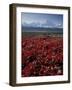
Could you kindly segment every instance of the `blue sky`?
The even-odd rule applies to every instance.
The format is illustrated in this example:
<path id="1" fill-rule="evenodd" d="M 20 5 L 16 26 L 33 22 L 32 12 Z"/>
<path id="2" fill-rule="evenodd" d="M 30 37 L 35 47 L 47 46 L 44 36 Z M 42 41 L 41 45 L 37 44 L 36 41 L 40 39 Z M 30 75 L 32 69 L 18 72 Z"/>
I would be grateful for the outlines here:
<path id="1" fill-rule="evenodd" d="M 63 28 L 63 15 L 59 14 L 50 14 L 36 13 L 26 13 L 22 12 L 21 15 L 21 20 L 22 26 L 29 27 L 38 27 L 51 28 L 55 28 L 53 27 L 58 28 Z"/>

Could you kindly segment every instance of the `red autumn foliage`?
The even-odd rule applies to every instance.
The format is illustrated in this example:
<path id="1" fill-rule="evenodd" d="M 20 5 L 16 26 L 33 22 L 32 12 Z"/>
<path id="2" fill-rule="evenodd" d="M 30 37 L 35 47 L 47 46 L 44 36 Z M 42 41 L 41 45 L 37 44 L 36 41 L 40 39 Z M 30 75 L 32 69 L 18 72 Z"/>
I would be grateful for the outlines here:
<path id="1" fill-rule="evenodd" d="M 63 75 L 63 38 L 61 37 L 28 37 L 26 38 L 22 38 L 22 77 L 35 76 L 46 76 L 59 75 Z"/>

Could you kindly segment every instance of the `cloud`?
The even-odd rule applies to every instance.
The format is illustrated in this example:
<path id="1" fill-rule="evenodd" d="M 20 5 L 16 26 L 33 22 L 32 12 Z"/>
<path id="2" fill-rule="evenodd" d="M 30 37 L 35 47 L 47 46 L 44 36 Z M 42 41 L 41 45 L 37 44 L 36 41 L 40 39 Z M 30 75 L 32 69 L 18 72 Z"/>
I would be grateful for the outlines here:
<path id="1" fill-rule="evenodd" d="M 55 27 L 59 28 L 63 28 L 63 25 L 60 23 L 59 23 L 55 25 L 57 26 Z"/>
<path id="2" fill-rule="evenodd" d="M 40 23 L 33 22 L 29 23 L 26 22 L 22 24 L 22 26 L 29 27 L 39 27 L 40 25 Z"/>
<path id="3" fill-rule="evenodd" d="M 53 22 L 48 20 L 43 20 L 45 21 L 41 20 L 37 21 L 39 20 L 35 21 L 27 21 L 22 24 L 22 26 L 27 27 L 39 27 L 50 28 L 54 28 L 52 27 L 57 28 L 62 28 L 62 24 L 58 23 L 57 24 Z"/>

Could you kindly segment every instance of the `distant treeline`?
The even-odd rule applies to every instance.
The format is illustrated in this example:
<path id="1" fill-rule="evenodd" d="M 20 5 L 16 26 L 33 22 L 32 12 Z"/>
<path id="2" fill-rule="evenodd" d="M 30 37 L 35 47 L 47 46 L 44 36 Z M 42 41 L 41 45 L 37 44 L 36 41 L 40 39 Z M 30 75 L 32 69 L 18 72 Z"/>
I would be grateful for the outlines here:
<path id="1" fill-rule="evenodd" d="M 22 32 L 22 36 L 24 37 L 33 36 L 63 36 L 63 33 L 62 33 L 54 32 L 56 33 L 48 32 L 50 33 L 46 32 Z"/>

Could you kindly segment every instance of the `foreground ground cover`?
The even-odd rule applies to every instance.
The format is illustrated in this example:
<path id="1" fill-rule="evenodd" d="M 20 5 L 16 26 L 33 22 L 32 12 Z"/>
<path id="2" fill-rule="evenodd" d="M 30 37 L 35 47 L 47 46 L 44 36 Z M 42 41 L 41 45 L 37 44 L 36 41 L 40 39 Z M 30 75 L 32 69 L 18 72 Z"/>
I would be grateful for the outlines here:
<path id="1" fill-rule="evenodd" d="M 23 38 L 22 36 L 22 68 L 21 73 L 22 77 L 26 77 L 37 76 L 50 76 L 59 75 L 63 75 L 63 38 L 61 37 L 49 37 L 45 36 L 39 37 L 40 36 L 36 37 L 38 36 L 33 37 L 35 36 L 31 37 L 27 37 Z"/>

